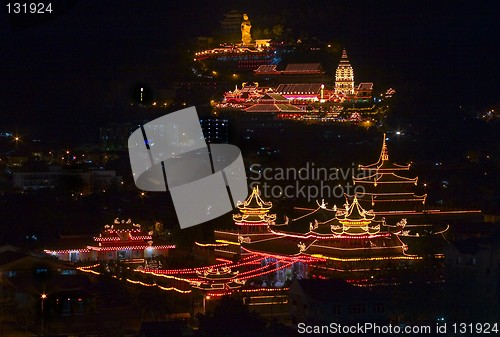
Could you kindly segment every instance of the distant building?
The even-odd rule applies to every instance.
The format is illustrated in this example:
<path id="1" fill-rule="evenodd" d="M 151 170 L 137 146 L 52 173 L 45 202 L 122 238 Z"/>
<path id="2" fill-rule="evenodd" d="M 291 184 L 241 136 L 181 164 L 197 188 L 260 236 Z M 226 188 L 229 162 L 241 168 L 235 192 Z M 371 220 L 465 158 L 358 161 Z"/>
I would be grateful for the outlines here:
<path id="1" fill-rule="evenodd" d="M 222 91 L 230 90 L 233 86 L 230 82 L 221 82 L 213 80 L 214 81 L 198 81 L 176 82 L 174 86 L 175 88 L 175 101 L 179 104 L 185 105 L 208 104 L 211 98 L 212 97 Z"/>
<path id="2" fill-rule="evenodd" d="M 220 21 L 221 29 L 221 35 L 226 38 L 227 42 L 237 42 L 239 37 L 241 37 L 241 26 L 243 14 L 241 11 L 236 10 L 232 10 L 224 14 L 224 19 Z"/>
<path id="3" fill-rule="evenodd" d="M 111 188 L 119 186 L 122 184 L 122 176 L 116 176 L 116 171 L 112 170 L 93 170 L 91 175 L 92 189 L 93 192 L 97 192 Z"/>
<path id="4" fill-rule="evenodd" d="M 115 170 L 96 170 L 92 171 L 78 170 L 65 170 L 60 167 L 50 167 L 49 170 L 39 171 L 21 171 L 13 172 L 13 185 L 15 189 L 25 192 L 53 189 L 59 187 L 68 189 L 68 192 L 80 193 L 86 195 L 121 185 L 122 180 L 122 176 L 117 176 Z"/>
<path id="5" fill-rule="evenodd" d="M 9 247 L 4 250 L 3 246 L 0 255 L 0 279 L 2 287 L 1 301 L 10 299 L 15 303 L 17 308 L 24 310 L 29 315 L 35 308 L 39 308 L 43 299 L 46 316 L 56 315 L 60 316 L 79 315 L 92 312 L 95 308 L 95 297 L 92 292 L 92 284 L 86 275 L 79 274 L 74 267 L 48 257 L 41 257 Z M 42 299 L 44 293 L 46 297 Z"/>
<path id="6" fill-rule="evenodd" d="M 20 191 L 27 192 L 33 191 L 48 190 L 56 188 L 60 186 L 63 188 L 68 188 L 68 192 L 73 192 L 82 193 L 84 196 L 90 194 L 92 190 L 92 174 L 90 171 L 76 170 L 63 170 L 57 166 L 47 171 L 23 171 L 13 172 L 13 184 L 14 188 Z M 75 191 L 70 191 L 73 187 Z"/>
<path id="7" fill-rule="evenodd" d="M 207 117 L 205 118 L 200 118 L 200 122 L 203 132 L 205 139 L 208 143 L 229 143 L 229 119 L 225 118 Z"/>
<path id="8" fill-rule="evenodd" d="M 500 236 L 498 232 L 487 237 L 481 238 L 471 238 L 464 240 L 454 242 L 447 248 L 445 261 L 447 281 L 451 284 L 460 286 L 465 290 L 473 292 L 475 297 L 479 299 L 485 306 L 499 304 L 500 300 Z"/>
<path id="9" fill-rule="evenodd" d="M 137 125 L 130 123 L 124 123 L 120 124 L 116 123 L 112 123 L 100 128 L 100 139 L 102 146 L 105 151 L 126 151 L 128 148 L 128 139 L 130 135 L 137 127 Z"/>
<path id="10" fill-rule="evenodd" d="M 200 36 L 198 37 L 197 38 L 197 45 L 198 49 L 202 50 L 212 48 L 214 42 L 212 37 Z"/>

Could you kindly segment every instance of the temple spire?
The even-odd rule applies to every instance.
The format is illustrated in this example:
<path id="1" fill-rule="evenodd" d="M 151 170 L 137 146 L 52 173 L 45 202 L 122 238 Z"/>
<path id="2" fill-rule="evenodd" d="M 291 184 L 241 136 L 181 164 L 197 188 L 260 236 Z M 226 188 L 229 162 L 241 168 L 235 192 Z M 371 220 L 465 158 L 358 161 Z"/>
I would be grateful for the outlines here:
<path id="1" fill-rule="evenodd" d="M 348 61 L 348 58 L 347 53 L 345 47 L 343 50 L 341 59 L 344 60 Z"/>
<path id="2" fill-rule="evenodd" d="M 381 161 L 388 161 L 389 159 L 388 151 L 386 143 L 386 133 L 384 133 L 383 138 L 383 143 L 380 158 Z"/>

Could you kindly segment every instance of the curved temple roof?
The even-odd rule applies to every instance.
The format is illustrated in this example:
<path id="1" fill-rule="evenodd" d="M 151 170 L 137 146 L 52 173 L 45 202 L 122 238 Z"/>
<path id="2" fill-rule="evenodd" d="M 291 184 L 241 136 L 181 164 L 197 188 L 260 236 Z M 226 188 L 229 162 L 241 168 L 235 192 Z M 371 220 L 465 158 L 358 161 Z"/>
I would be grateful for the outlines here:
<path id="1" fill-rule="evenodd" d="M 252 192 L 248 198 L 243 202 L 238 202 L 236 207 L 240 210 L 240 214 L 233 214 L 233 219 L 237 222 L 262 223 L 267 225 L 267 223 L 276 219 L 276 214 L 267 214 L 272 207 L 272 202 L 267 202 L 261 199 L 259 190 L 257 186 L 253 188 Z"/>

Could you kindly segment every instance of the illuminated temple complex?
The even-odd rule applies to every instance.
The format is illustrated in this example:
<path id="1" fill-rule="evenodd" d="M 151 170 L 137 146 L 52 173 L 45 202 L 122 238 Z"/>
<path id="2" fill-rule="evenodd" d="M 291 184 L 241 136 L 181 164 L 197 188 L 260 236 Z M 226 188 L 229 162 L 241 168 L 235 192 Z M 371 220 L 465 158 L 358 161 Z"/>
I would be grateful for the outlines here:
<path id="1" fill-rule="evenodd" d="M 353 178 L 355 184 L 364 186 L 367 193 L 346 197 L 344 205 L 329 205 L 323 200 L 313 209 L 299 209 L 307 212 L 293 217 L 285 217 L 280 223 L 272 212 L 272 203 L 261 199 L 258 187 L 254 188 L 247 200 L 238 204 L 239 212 L 233 216 L 236 229 L 214 231 L 218 246 L 213 250 L 216 257 L 234 261 L 257 254 L 263 257 L 265 263 L 274 265 L 280 280 L 292 274 L 302 277 L 343 277 L 355 283 L 371 282 L 386 283 L 397 283 L 412 273 L 422 263 L 430 264 L 428 277 L 435 281 L 439 279 L 445 241 L 442 235 L 448 228 L 443 216 L 449 213 L 435 210 L 427 214 L 424 208 L 426 195 L 419 196 L 414 193 L 418 179 L 405 177 L 411 166 L 395 164 L 389 161 L 389 154 L 384 135 L 379 161 L 369 165 L 359 165 L 361 174 Z M 439 221 L 429 221 L 429 216 Z"/>
<path id="2" fill-rule="evenodd" d="M 246 73 L 245 78 L 250 82 L 244 82 L 240 87 L 224 93 L 224 98 L 216 107 L 220 109 L 227 108 L 231 109 L 235 108 L 248 113 L 276 113 L 281 118 L 299 118 L 299 114 L 304 114 L 306 106 L 315 103 L 328 103 L 328 111 L 338 116 L 336 109 L 330 109 L 333 103 L 341 104 L 345 102 L 353 104 L 360 104 L 355 108 L 368 112 L 373 112 L 376 101 L 373 97 L 373 83 L 369 82 L 355 84 L 353 68 L 348 58 L 346 49 L 343 49 L 337 68 L 333 76 L 327 76 L 321 64 L 308 62 L 282 64 L 282 54 L 288 52 L 282 43 L 276 43 L 272 44 L 270 39 L 253 40 L 251 33 L 251 25 L 248 15 L 232 12 L 230 21 L 234 34 L 237 29 L 236 22 L 240 20 L 241 39 L 236 43 L 224 43 L 215 48 L 202 50 L 195 53 L 193 60 L 200 65 L 200 77 L 202 72 L 212 70 L 206 74 L 210 78 L 214 78 L 224 72 L 220 69 L 232 71 L 233 80 L 237 78 L 239 73 Z M 280 102 L 278 107 L 269 105 L 269 94 L 279 94 L 286 102 Z M 259 87 L 258 83 L 266 82 L 266 86 Z"/>
<path id="3" fill-rule="evenodd" d="M 265 257 L 267 263 L 275 264 L 280 267 L 288 264 L 289 274 L 295 273 L 300 277 L 316 276 L 329 277 L 347 277 L 354 281 L 366 278 L 366 274 L 376 270 L 377 280 L 381 280 L 380 274 L 385 273 L 384 281 L 389 281 L 389 273 L 396 268 L 406 268 L 414 260 L 421 260 L 419 256 L 407 253 L 408 247 L 399 237 L 406 224 L 405 219 L 391 226 L 387 226 L 384 219 L 376 216 L 373 211 L 363 209 L 356 196 L 341 207 L 330 207 L 324 202 L 318 203 L 317 208 L 295 218 L 285 218 L 284 223 L 276 223 L 274 214 L 269 217 L 268 212 L 272 204 L 261 200 L 257 186 L 248 199 L 240 207 L 240 213 L 234 216 L 238 231 L 215 231 L 216 242 L 225 244 L 215 250 L 216 255 L 227 259 L 236 260 L 247 255 L 257 254 Z M 242 221 L 246 214 L 252 214 L 252 218 Z M 292 259 L 286 262 L 279 262 L 283 259 Z M 267 217 L 267 226 L 263 225 Z"/>
<path id="4" fill-rule="evenodd" d="M 257 83 L 252 84 L 244 83 L 241 89 L 236 88 L 232 91 L 225 92 L 222 104 L 231 103 L 242 104 L 245 111 L 250 112 L 258 112 L 257 107 L 267 94 L 279 94 L 290 103 L 298 107 L 313 103 L 341 103 L 346 101 L 353 102 L 360 102 L 368 103 L 372 102 L 373 84 L 368 82 L 360 83 L 356 86 L 354 80 L 354 71 L 348 59 L 346 50 L 344 48 L 339 64 L 335 73 L 335 83 L 333 87 L 329 88 L 317 78 L 315 82 L 310 76 L 325 74 L 319 63 L 306 63 L 288 64 L 284 70 L 277 70 L 277 65 L 260 65 L 254 72 L 255 76 L 260 77 L 270 76 L 275 78 L 280 83 L 276 86 L 266 87 L 259 87 Z M 297 83 L 297 76 L 305 76 L 310 79 L 302 82 Z M 295 77 L 295 82 L 291 80 Z M 251 111 L 247 110 L 252 107 Z"/>
<path id="5" fill-rule="evenodd" d="M 122 260 L 136 263 L 135 274 L 130 276 L 126 281 L 139 284 L 158 287 L 162 289 L 188 293 L 194 288 L 209 296 L 218 296 L 239 291 L 267 291 L 280 288 L 293 278 L 342 278 L 353 284 L 365 285 L 378 284 L 396 284 L 418 280 L 429 282 L 441 281 L 443 277 L 444 248 L 447 243 L 443 235 L 448 229 L 447 217 L 457 215 L 476 214 L 480 211 L 443 211 L 436 209 L 424 209 L 426 195 L 419 196 L 413 193 L 418 178 L 404 177 L 411 166 L 395 164 L 389 161 L 389 154 L 384 134 L 379 160 L 369 165 L 360 165 L 361 175 L 352 178 L 356 185 L 363 185 L 368 193 L 348 196 L 338 205 L 330 204 L 324 200 L 317 201 L 315 208 L 295 208 L 297 215 L 278 217 L 273 211 L 273 204 L 261 197 L 258 186 L 254 187 L 247 199 L 238 203 L 229 229 L 214 230 L 214 240 L 210 242 L 196 242 L 194 249 L 196 256 L 204 257 L 202 266 L 190 268 L 166 269 L 154 261 L 154 257 L 165 254 L 175 246 L 160 245 L 156 239 L 154 245 L 152 233 L 144 231 L 140 225 L 127 221 L 116 219 L 112 225 L 107 225 L 98 236 L 89 238 L 87 243 L 73 237 L 62 237 L 59 243 L 47 253 L 68 261 L 87 260 L 102 263 L 111 260 Z M 81 271 L 96 272 L 89 268 Z M 144 278 L 143 273 L 154 279 Z"/>

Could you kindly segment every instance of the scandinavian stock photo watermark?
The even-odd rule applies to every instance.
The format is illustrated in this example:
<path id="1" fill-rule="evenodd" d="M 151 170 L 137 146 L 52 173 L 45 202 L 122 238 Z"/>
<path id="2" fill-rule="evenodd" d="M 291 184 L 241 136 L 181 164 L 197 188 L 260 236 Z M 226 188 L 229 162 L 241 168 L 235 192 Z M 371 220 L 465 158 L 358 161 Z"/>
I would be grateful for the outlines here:
<path id="1" fill-rule="evenodd" d="M 355 185 L 352 181 L 352 177 L 362 178 L 373 173 L 366 170 L 358 170 L 358 167 L 353 163 L 350 167 L 344 168 L 328 167 L 317 167 L 314 162 L 307 162 L 300 167 L 266 167 L 257 163 L 250 165 L 248 178 L 251 189 L 258 185 L 263 197 L 271 199 L 285 198 L 290 199 L 294 198 L 305 199 L 309 202 L 316 200 L 323 199 L 341 198 L 346 195 L 363 195 L 366 189 L 360 185 Z"/>

